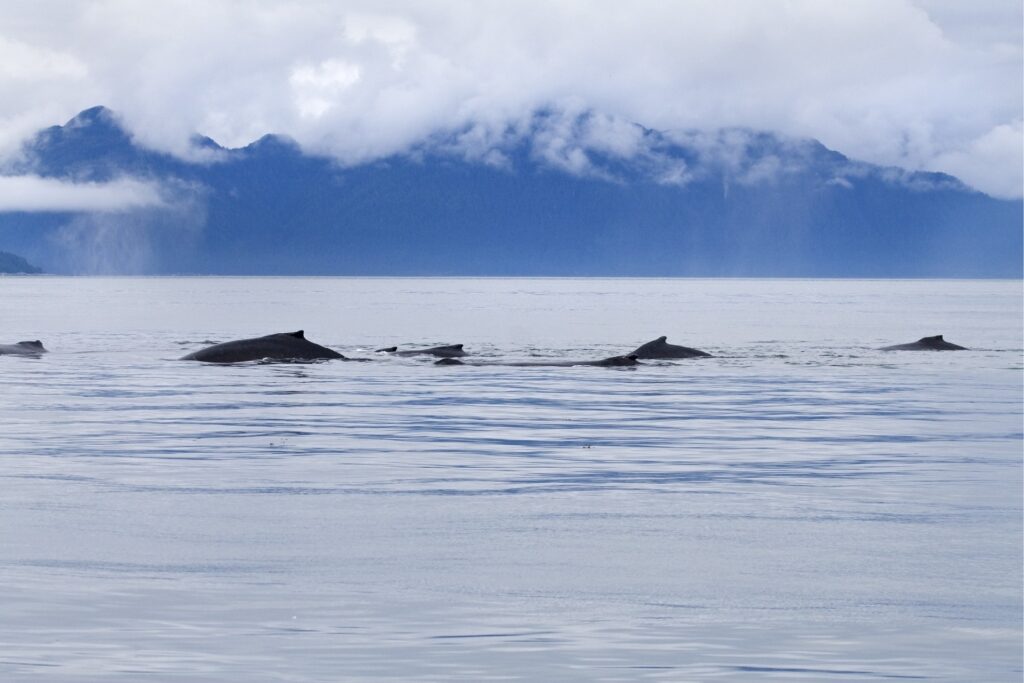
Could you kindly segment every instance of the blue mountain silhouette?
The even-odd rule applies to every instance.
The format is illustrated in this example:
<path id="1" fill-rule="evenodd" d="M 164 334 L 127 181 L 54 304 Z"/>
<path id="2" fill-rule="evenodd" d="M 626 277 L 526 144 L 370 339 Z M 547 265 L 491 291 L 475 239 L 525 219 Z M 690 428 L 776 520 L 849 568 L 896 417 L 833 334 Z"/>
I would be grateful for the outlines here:
<path id="1" fill-rule="evenodd" d="M 138 146 L 109 110 L 96 106 L 63 125 L 45 129 L 26 145 L 21 165 L 9 171 L 82 181 L 134 177 L 158 182 L 169 192 L 168 208 L 96 216 L 37 213 L 0 213 L 0 248 L 22 254 L 49 272 L 128 272 L 236 274 L 712 276 L 1014 277 L 1022 276 L 1022 202 L 995 199 L 970 189 L 949 175 L 911 172 L 852 161 L 812 140 L 792 140 L 764 132 L 733 130 L 679 136 L 642 129 L 642 154 L 622 155 L 597 147 L 576 147 L 572 160 L 585 162 L 582 170 L 539 150 L 536 136 L 525 134 L 502 148 L 485 163 L 454 150 L 456 137 L 435 140 L 410 153 L 351 167 L 304 152 L 290 139 L 270 134 L 244 148 L 226 149 L 201 136 L 192 142 L 211 159 L 191 162 Z M 535 123 L 543 131 L 545 113 Z"/>

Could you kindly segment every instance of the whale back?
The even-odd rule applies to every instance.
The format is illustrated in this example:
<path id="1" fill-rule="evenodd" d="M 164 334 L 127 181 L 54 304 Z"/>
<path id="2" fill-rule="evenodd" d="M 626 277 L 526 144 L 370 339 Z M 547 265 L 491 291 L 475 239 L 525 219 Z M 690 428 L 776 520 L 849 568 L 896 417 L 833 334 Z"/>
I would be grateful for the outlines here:
<path id="1" fill-rule="evenodd" d="M 34 340 L 30 341 L 20 341 L 13 344 L 0 344 L 0 355 L 4 354 L 15 355 L 36 355 L 47 352 L 40 340 Z"/>
<path id="2" fill-rule="evenodd" d="M 594 361 L 552 360 L 517 361 L 505 362 L 499 361 L 495 362 L 482 361 L 466 363 L 455 358 L 443 358 L 434 362 L 434 365 L 446 366 L 456 365 L 494 366 L 517 367 L 578 367 L 585 366 L 608 367 L 622 367 L 640 365 L 635 354 L 629 355 L 615 356 Z"/>
<path id="3" fill-rule="evenodd" d="M 886 350 L 888 351 L 897 350 L 967 350 L 966 347 L 960 346 L 944 340 L 943 334 L 919 338 L 921 339 L 915 342 L 884 347 L 880 350 Z"/>
<path id="4" fill-rule="evenodd" d="M 343 359 L 344 356 L 330 349 L 311 342 L 305 338 L 303 329 L 293 332 L 277 333 L 255 338 L 236 340 L 214 345 L 186 355 L 181 359 L 215 363 L 232 363 L 261 360 L 289 361 L 294 360 Z"/>
<path id="5" fill-rule="evenodd" d="M 460 344 L 444 345 L 420 349 L 404 350 L 400 351 L 395 347 L 389 347 L 380 351 L 395 353 L 400 356 L 429 355 L 441 358 L 452 358 L 465 356 L 464 345 Z"/>
<path id="6" fill-rule="evenodd" d="M 641 345 L 631 353 L 642 359 L 661 359 L 707 357 L 712 355 L 700 350 L 679 345 L 671 344 L 667 342 L 667 337 L 663 335 L 656 339 Z"/>
<path id="7" fill-rule="evenodd" d="M 966 350 L 966 348 L 946 341 L 942 335 L 936 335 L 934 336 L 922 338 L 919 342 L 930 348 L 937 350 Z"/>
<path id="8" fill-rule="evenodd" d="M 441 355 L 449 358 L 454 357 L 458 357 L 466 355 L 463 343 L 458 344 L 439 346 L 428 349 L 435 355 Z"/>
<path id="9" fill-rule="evenodd" d="M 592 365 L 603 367 L 622 367 L 639 365 L 637 353 L 626 355 L 614 356 L 593 362 Z"/>

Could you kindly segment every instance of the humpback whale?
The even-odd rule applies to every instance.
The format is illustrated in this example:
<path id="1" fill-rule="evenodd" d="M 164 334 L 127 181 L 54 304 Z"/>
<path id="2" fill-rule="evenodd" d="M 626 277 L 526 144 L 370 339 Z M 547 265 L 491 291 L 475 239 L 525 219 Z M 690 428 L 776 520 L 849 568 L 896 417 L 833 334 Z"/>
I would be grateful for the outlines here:
<path id="1" fill-rule="evenodd" d="M 342 354 L 309 341 L 304 336 L 304 332 L 300 330 L 295 332 L 270 334 L 262 337 L 230 341 L 214 345 L 183 356 L 180 360 L 194 360 L 212 363 L 232 363 L 267 359 L 283 361 L 297 360 L 334 359 L 346 359 Z"/>
<path id="2" fill-rule="evenodd" d="M 615 356 L 595 361 L 532 361 L 510 362 L 475 362 L 467 363 L 454 358 L 444 358 L 435 362 L 434 365 L 463 365 L 486 366 L 533 367 L 563 367 L 586 366 L 609 367 L 622 367 L 639 365 L 636 355 Z"/>
<path id="3" fill-rule="evenodd" d="M 661 336 L 655 340 L 645 343 L 631 353 L 641 359 L 669 359 L 678 358 L 711 357 L 711 354 L 705 352 L 697 349 L 667 343 L 667 336 Z"/>
<path id="4" fill-rule="evenodd" d="M 48 352 L 38 339 L 33 341 L 21 341 L 14 344 L 0 344 L 0 355 L 37 355 Z"/>
<path id="5" fill-rule="evenodd" d="M 430 355 L 441 358 L 452 358 L 465 356 L 466 352 L 463 349 L 463 344 L 455 344 L 453 345 L 444 345 L 421 349 L 415 349 L 399 351 L 395 346 L 379 349 L 376 351 L 390 353 L 401 356 Z"/>
<path id="6" fill-rule="evenodd" d="M 879 350 L 893 351 L 900 350 L 933 350 L 937 351 L 948 350 L 969 350 L 964 347 L 945 341 L 942 335 L 935 335 L 937 336 L 924 337 L 915 342 L 884 347 Z"/>

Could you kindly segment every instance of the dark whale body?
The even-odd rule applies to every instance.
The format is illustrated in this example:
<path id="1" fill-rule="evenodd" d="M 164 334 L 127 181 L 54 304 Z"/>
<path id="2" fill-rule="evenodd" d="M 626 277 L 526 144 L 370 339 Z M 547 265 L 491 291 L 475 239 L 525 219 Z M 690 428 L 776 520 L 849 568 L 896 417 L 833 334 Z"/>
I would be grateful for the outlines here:
<path id="1" fill-rule="evenodd" d="M 487 366 L 532 367 L 564 367 L 585 366 L 608 367 L 623 367 L 639 365 L 636 355 L 616 356 L 594 361 L 534 361 L 512 362 L 482 362 L 466 363 L 453 358 L 445 358 L 435 362 L 435 365 L 464 365 Z"/>
<path id="2" fill-rule="evenodd" d="M 654 340 L 644 344 L 631 353 L 641 359 L 671 359 L 680 358 L 711 357 L 711 354 L 705 352 L 697 349 L 667 343 L 667 336 L 662 336 Z"/>
<path id="3" fill-rule="evenodd" d="M 33 341 L 20 341 L 14 344 L 0 344 L 0 355 L 37 355 L 48 352 L 38 339 Z"/>
<path id="4" fill-rule="evenodd" d="M 278 333 L 255 338 L 230 341 L 214 345 L 186 355 L 180 360 L 194 360 L 212 363 L 233 363 L 268 359 L 281 361 L 329 359 L 346 359 L 340 353 L 306 340 L 303 330 L 290 333 Z"/>
<path id="5" fill-rule="evenodd" d="M 441 358 L 452 358 L 465 356 L 466 352 L 463 349 L 463 344 L 437 346 L 423 349 L 416 349 L 399 351 L 397 347 L 390 347 L 379 349 L 376 351 L 391 353 L 401 356 L 429 355 Z"/>
<path id="6" fill-rule="evenodd" d="M 930 337 L 924 337 L 915 342 L 884 347 L 879 350 L 891 351 L 904 350 L 932 350 L 936 351 L 951 350 L 969 350 L 964 347 L 945 341 L 942 335 L 938 335 Z"/>

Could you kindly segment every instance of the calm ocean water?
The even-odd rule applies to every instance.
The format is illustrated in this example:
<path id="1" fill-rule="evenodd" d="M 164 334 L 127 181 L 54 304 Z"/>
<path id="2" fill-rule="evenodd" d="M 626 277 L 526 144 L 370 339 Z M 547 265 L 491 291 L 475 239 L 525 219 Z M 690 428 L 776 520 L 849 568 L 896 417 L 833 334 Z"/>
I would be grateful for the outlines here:
<path id="1" fill-rule="evenodd" d="M 0 681 L 249 681 L 482 680 L 675 681 L 834 680 L 1021 681 L 1022 648 L 1022 297 L 1020 281 L 915 281 L 215 278 L 92 279 L 0 277 L 0 343 L 39 338 L 52 352 L 38 359 L 0 357 Z M 625 352 L 657 336 L 714 353 L 713 359 L 650 363 L 637 369 L 438 367 L 420 359 L 217 367 L 174 360 L 211 342 L 295 329 L 350 356 L 369 356 L 380 346 L 463 342 L 475 354 L 495 358 L 595 358 Z M 882 353 L 874 348 L 936 334 L 973 349 L 955 353 Z"/>

